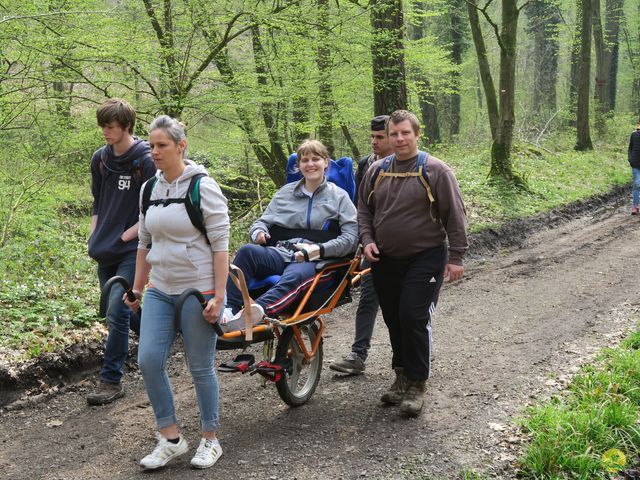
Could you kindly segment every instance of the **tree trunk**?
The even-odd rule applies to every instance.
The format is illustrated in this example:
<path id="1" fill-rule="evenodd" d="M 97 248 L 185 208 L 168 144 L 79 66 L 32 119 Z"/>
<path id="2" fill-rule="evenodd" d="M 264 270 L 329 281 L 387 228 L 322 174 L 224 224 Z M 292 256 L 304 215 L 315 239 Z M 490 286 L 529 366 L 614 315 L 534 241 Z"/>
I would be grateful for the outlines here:
<path id="1" fill-rule="evenodd" d="M 310 137 L 309 124 L 310 119 L 309 114 L 309 102 L 307 97 L 303 96 L 296 96 L 292 101 L 292 137 L 294 144 L 294 148 L 296 148 L 306 139 Z"/>
<path id="2" fill-rule="evenodd" d="M 437 110 L 435 105 L 436 99 L 432 92 L 428 80 L 423 78 L 420 83 L 424 85 L 420 87 L 419 102 L 422 121 L 424 125 L 423 140 L 429 144 L 439 143 L 441 141 Z"/>
<path id="3" fill-rule="evenodd" d="M 609 102 L 607 111 L 613 111 L 615 107 L 617 80 L 619 43 L 621 23 L 624 13 L 624 0 L 607 0 L 606 13 L 606 25 L 605 38 L 607 49 L 609 69 L 608 76 L 609 80 L 608 83 L 608 98 Z"/>
<path id="4" fill-rule="evenodd" d="M 488 61 L 487 52 L 480 24 L 476 0 L 469 0 L 467 4 L 468 13 L 472 35 L 476 51 L 480 76 L 486 98 L 486 103 L 489 119 L 491 134 L 494 140 L 497 136 L 498 125 L 499 119 L 499 112 L 494 83 L 491 72 L 491 69 Z"/>
<path id="5" fill-rule="evenodd" d="M 262 112 L 263 121 L 265 126 L 271 147 L 271 156 L 286 165 L 287 155 L 284 148 L 284 142 L 283 137 L 280 132 L 280 127 L 278 121 L 278 114 L 284 110 L 283 105 L 275 105 L 266 99 L 261 101 L 260 107 Z M 262 44 L 260 30 L 258 26 L 253 26 L 251 30 L 253 53 L 258 85 L 261 87 L 262 98 L 265 98 L 268 94 L 269 83 L 268 78 L 273 78 L 273 72 L 270 66 L 264 49 Z"/>
<path id="6" fill-rule="evenodd" d="M 632 65 L 633 72 L 632 91 L 632 109 L 640 117 L 640 51 L 638 46 L 640 46 L 640 27 L 639 27 L 634 49 L 630 48 L 629 55 Z M 637 18 L 640 18 L 640 2 L 638 4 Z M 628 31 L 624 30 L 627 32 L 627 43 L 629 43 L 628 38 Z"/>
<path id="7" fill-rule="evenodd" d="M 319 73 L 319 122 L 318 131 L 320 140 L 326 147 L 332 159 L 335 151 L 335 146 L 333 136 L 334 132 L 333 127 L 333 114 L 335 107 L 332 90 L 331 79 L 332 68 L 331 61 L 331 53 L 328 44 L 325 39 L 325 36 L 330 33 L 329 28 L 329 0 L 317 0 L 318 22 L 318 35 L 316 49 L 316 62 Z"/>
<path id="8" fill-rule="evenodd" d="M 436 104 L 436 99 L 433 93 L 430 81 L 426 76 L 420 74 L 416 76 L 415 81 L 418 88 L 417 94 L 421 113 L 422 121 L 424 127 L 423 138 L 426 143 L 439 143 L 441 140 Z M 416 17 L 416 21 L 409 26 L 408 33 L 408 38 L 413 41 L 416 41 L 424 38 L 426 29 L 425 15 L 428 10 L 424 1 L 420 0 L 415 2 L 414 7 Z"/>
<path id="9" fill-rule="evenodd" d="M 347 125 L 345 123 L 341 123 L 340 126 L 344 137 L 351 150 L 352 154 L 352 158 L 356 163 L 361 157 L 360 152 L 356 143 L 351 135 Z"/>
<path id="10" fill-rule="evenodd" d="M 593 17 L 593 38 L 596 61 L 595 72 L 595 86 L 594 90 L 595 108 L 595 126 L 600 135 L 604 135 L 604 113 L 608 110 L 609 101 L 608 97 L 609 89 L 607 83 L 610 69 L 607 63 L 608 57 L 606 50 L 601 18 L 601 4 L 600 0 L 591 0 L 592 13 Z"/>
<path id="11" fill-rule="evenodd" d="M 533 64 L 533 76 L 534 83 L 533 90 L 532 109 L 536 117 L 545 121 L 557 111 L 556 90 L 558 71 L 558 61 L 559 43 L 558 39 L 560 19 L 554 0 L 531 0 L 525 10 L 529 18 L 529 25 L 528 30 L 533 36 L 534 41 Z"/>
<path id="12" fill-rule="evenodd" d="M 582 5 L 581 0 L 576 0 L 576 17 L 575 28 L 573 36 L 571 55 L 570 77 L 569 92 L 569 125 L 576 128 L 577 106 L 577 97 L 579 77 L 579 64 L 581 44 L 581 37 Z"/>
<path id="13" fill-rule="evenodd" d="M 465 40 L 464 5 L 467 3 L 463 0 L 452 0 L 449 15 L 451 36 L 451 59 L 454 65 L 461 67 L 463 60 L 463 54 L 466 49 Z M 451 136 L 458 135 L 460 131 L 460 110 L 461 106 L 460 85 L 460 71 L 456 70 L 452 74 L 451 80 L 453 92 L 450 96 L 450 110 L 451 114 L 450 133 Z"/>
<path id="14" fill-rule="evenodd" d="M 511 180 L 515 179 L 512 169 L 510 157 L 515 121 L 515 82 L 517 34 L 517 28 L 519 13 L 515 0 L 502 0 L 502 6 L 500 60 L 500 99 L 499 110 L 500 114 L 497 135 L 492 147 L 492 158 L 490 176 L 499 176 Z"/>
<path id="15" fill-rule="evenodd" d="M 480 68 L 481 76 L 487 98 L 487 105 L 493 138 L 491 157 L 490 177 L 503 179 L 511 183 L 521 186 L 525 186 L 524 181 L 513 171 L 510 154 L 513 138 L 515 119 L 515 105 L 517 28 L 520 11 L 515 0 L 502 0 L 502 12 L 500 30 L 498 34 L 498 26 L 484 14 L 496 31 L 498 44 L 500 51 L 499 107 L 497 103 L 496 96 L 481 30 L 475 0 L 469 0 L 467 4 L 471 28 Z"/>
<path id="16" fill-rule="evenodd" d="M 612 110 L 615 106 L 615 86 L 617 75 L 617 55 L 621 18 L 623 11 L 624 0 L 607 0 L 606 7 L 606 21 L 603 27 L 601 0 L 593 0 L 593 33 L 596 56 L 595 94 L 597 114 L 596 120 L 599 128 L 603 128 L 603 120 L 602 116 Z"/>
<path id="17" fill-rule="evenodd" d="M 579 151 L 590 150 L 593 148 L 590 135 L 589 116 L 590 76 L 592 24 L 592 0 L 578 0 L 581 12 L 580 27 L 580 33 L 581 43 L 578 64 L 577 105 L 576 125 L 577 129 L 577 140 L 574 148 Z"/>
<path id="18" fill-rule="evenodd" d="M 406 78 L 404 60 L 404 29 L 402 0 L 371 0 L 372 46 L 371 44 L 372 56 L 374 108 L 375 115 L 389 114 L 395 110 L 407 108 Z"/>

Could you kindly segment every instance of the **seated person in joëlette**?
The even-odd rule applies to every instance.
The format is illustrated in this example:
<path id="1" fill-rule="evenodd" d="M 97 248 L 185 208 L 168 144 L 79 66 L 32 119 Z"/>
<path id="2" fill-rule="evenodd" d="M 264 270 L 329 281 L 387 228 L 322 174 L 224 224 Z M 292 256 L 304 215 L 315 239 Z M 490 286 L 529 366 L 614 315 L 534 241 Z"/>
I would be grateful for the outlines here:
<path id="1" fill-rule="evenodd" d="M 265 314 L 272 318 L 287 309 L 309 289 L 315 275 L 315 261 L 327 258 L 343 257 L 356 251 L 358 240 L 356 208 L 345 190 L 327 180 L 325 171 L 329 165 L 329 155 L 325 146 L 317 140 L 307 140 L 297 149 L 297 159 L 302 179 L 296 182 L 287 184 L 278 190 L 261 217 L 250 226 L 249 235 L 253 243 L 245 245 L 239 249 L 233 262 L 243 273 L 247 284 L 274 275 L 281 275 L 278 282 L 254 300 L 251 306 L 253 322 L 261 321 Z M 242 294 L 229 278 L 227 285 L 227 307 L 220 322 L 224 331 L 241 329 L 244 325 Z"/>

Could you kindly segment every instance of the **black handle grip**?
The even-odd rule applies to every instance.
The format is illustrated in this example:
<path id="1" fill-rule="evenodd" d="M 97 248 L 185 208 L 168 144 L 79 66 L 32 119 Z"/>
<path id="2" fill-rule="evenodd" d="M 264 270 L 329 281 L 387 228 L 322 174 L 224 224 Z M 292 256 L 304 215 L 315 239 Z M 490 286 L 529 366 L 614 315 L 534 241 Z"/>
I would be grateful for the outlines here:
<path id="1" fill-rule="evenodd" d="M 191 288 L 184 291 L 180 296 L 176 302 L 175 306 L 174 315 L 174 320 L 176 324 L 176 330 L 178 330 L 181 323 L 181 315 L 183 306 L 186 300 L 192 295 L 196 297 L 200 303 L 203 309 L 206 307 L 207 303 L 202 293 L 198 290 L 194 288 Z M 217 321 L 213 325 L 214 330 L 218 336 L 222 336 L 225 334 Z"/>
<path id="2" fill-rule="evenodd" d="M 128 281 L 124 277 L 118 276 L 114 276 L 107 281 L 104 285 L 101 291 L 99 310 L 99 317 L 105 317 L 107 312 L 109 298 L 112 287 L 116 284 L 120 284 L 124 288 L 127 293 L 128 300 L 134 301 L 136 297 L 131 290 Z"/>

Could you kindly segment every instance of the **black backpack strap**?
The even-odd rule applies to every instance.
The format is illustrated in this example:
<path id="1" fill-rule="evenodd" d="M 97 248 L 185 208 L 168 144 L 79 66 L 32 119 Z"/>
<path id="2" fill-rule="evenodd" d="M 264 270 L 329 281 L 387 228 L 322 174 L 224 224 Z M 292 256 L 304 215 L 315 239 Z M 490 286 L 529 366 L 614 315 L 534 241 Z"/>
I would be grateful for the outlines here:
<path id="1" fill-rule="evenodd" d="M 202 211 L 200 205 L 200 196 L 199 187 L 201 178 L 207 176 L 205 173 L 200 173 L 192 176 L 184 201 L 186 210 L 191 222 L 193 226 L 203 234 L 209 246 L 210 242 L 208 238 Z"/>
<path id="2" fill-rule="evenodd" d="M 154 177 L 150 179 L 145 183 L 143 191 L 142 200 L 142 206 L 141 213 L 145 216 L 148 209 L 151 204 L 150 199 L 151 194 L 157 180 L 157 177 Z M 154 204 L 158 204 L 155 201 Z"/>
<path id="3" fill-rule="evenodd" d="M 181 198 L 170 198 L 150 201 L 151 194 L 158 177 L 154 177 L 145 183 L 142 196 L 142 207 L 141 212 L 144 216 L 150 206 L 161 205 L 166 206 L 175 203 L 183 203 L 193 226 L 204 235 L 206 242 L 210 244 L 204 223 L 204 219 L 200 205 L 200 199 L 199 186 L 201 178 L 207 176 L 204 172 L 193 176 L 190 181 L 185 197 Z"/>

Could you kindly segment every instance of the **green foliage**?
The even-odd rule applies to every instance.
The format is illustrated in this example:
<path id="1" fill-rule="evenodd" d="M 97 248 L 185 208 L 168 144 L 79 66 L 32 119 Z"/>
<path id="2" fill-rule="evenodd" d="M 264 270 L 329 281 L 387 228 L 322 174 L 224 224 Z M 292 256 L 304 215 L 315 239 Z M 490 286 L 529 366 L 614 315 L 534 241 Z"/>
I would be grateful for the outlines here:
<path id="1" fill-rule="evenodd" d="M 628 459 L 634 458 L 640 451 L 640 431 L 638 427 L 640 398 L 640 351 L 636 348 L 640 332 L 636 331 L 619 348 L 606 350 L 603 354 L 599 365 L 586 367 L 572 382 L 566 395 L 555 398 L 541 405 L 530 409 L 526 418 L 520 422 L 530 438 L 525 452 L 520 460 L 521 468 L 520 473 L 523 478 L 610 478 L 611 473 L 623 468 L 622 464 L 612 463 L 609 457 L 615 452 L 620 452 Z"/>
<path id="2" fill-rule="evenodd" d="M 613 186 L 628 182 L 630 175 L 628 164 L 620 148 L 627 140 L 622 140 L 618 143 L 604 143 L 596 147 L 595 152 L 579 153 L 570 150 L 573 140 L 570 134 L 558 134 L 541 148 L 525 143 L 515 145 L 513 166 L 527 181 L 530 191 L 524 191 L 512 185 L 489 181 L 486 175 L 489 160 L 488 147 L 484 149 L 471 146 L 440 146 L 431 153 L 453 166 L 464 196 L 471 230 L 475 231 L 513 219 L 535 214 L 606 191 Z"/>
<path id="3" fill-rule="evenodd" d="M 66 333 L 69 329 L 90 327 L 97 319 L 96 307 L 98 291 L 94 265 L 87 259 L 85 241 L 88 234 L 88 217 L 73 217 L 66 214 L 69 210 L 86 212 L 90 201 L 85 194 L 82 203 L 77 198 L 78 188 L 59 187 L 42 191 L 31 200 L 29 209 L 23 213 L 19 227 L 15 232 L 11 241 L 0 250 L 0 268 L 4 272 L 0 285 L 0 308 L 3 320 L 0 324 L 0 345 L 24 351 L 32 355 L 58 348 L 69 341 Z"/>

